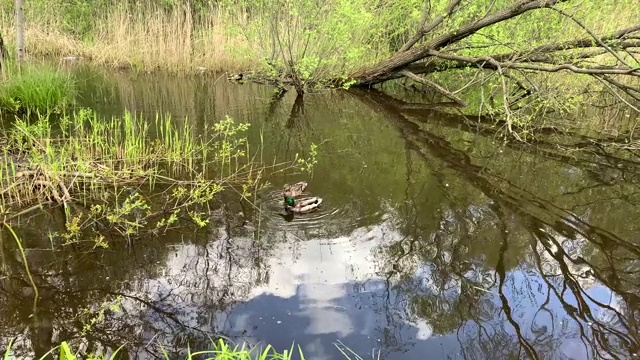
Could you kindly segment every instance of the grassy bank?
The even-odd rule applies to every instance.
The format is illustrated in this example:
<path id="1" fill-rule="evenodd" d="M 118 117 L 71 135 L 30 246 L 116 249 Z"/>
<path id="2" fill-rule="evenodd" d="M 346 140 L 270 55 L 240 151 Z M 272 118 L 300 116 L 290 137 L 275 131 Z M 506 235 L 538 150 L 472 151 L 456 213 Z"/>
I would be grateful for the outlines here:
<path id="1" fill-rule="evenodd" d="M 206 69 L 211 71 L 236 70 L 253 66 L 252 61 L 246 57 L 247 43 L 238 35 L 229 34 L 229 28 L 237 20 L 217 8 L 207 14 L 196 27 L 190 11 L 176 6 L 168 10 L 150 3 L 141 6 L 112 5 L 99 7 L 89 2 L 75 8 L 68 6 L 59 6 L 55 2 L 41 1 L 25 5 L 27 22 L 26 33 L 27 49 L 30 54 L 60 57 L 78 57 L 88 59 L 97 64 L 115 68 L 132 68 L 145 71 L 160 70 L 183 73 Z M 1 21 L 3 34 L 14 34 L 15 25 L 10 4 L 5 3 Z M 81 10 L 91 6 L 96 6 L 95 11 Z"/>
<path id="2" fill-rule="evenodd" d="M 35 63 L 25 64 L 19 68 L 13 63 L 9 63 L 3 79 L 0 83 L 0 111 L 6 111 L 14 113 L 25 112 L 59 112 L 63 110 L 75 100 L 76 92 L 74 81 L 71 75 L 53 66 Z"/>

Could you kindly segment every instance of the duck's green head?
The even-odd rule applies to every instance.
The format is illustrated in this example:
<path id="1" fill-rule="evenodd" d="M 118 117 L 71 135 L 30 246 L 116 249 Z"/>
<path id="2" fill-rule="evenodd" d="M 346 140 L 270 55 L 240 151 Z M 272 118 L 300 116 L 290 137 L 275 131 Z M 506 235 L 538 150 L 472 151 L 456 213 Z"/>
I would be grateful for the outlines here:
<path id="1" fill-rule="evenodd" d="M 289 205 L 290 206 L 295 206 L 295 202 L 293 197 L 289 196 L 285 196 L 285 204 Z"/>

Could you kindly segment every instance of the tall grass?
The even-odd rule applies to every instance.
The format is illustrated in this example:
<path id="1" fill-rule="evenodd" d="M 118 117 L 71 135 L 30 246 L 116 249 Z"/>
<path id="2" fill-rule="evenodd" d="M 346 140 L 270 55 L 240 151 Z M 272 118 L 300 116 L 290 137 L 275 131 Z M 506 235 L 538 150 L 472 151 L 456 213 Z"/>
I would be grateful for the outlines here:
<path id="1" fill-rule="evenodd" d="M 62 14 L 54 2 L 50 2 L 45 11 L 37 8 L 27 8 L 27 18 L 31 18 L 27 25 L 26 32 L 27 49 L 30 54 L 61 57 L 74 56 L 88 59 L 97 64 L 114 68 L 131 68 L 143 71 L 161 70 L 176 73 L 185 73 L 203 71 L 235 71 L 252 67 L 258 62 L 252 58 L 248 43 L 241 35 L 230 31 L 235 23 L 243 20 L 241 16 L 213 6 L 196 19 L 188 5 L 175 6 L 168 10 L 153 3 L 144 2 L 132 5 L 123 4 L 107 7 L 94 18 L 89 19 L 93 25 L 89 33 L 78 35 L 65 30 L 67 25 Z M 14 26 L 11 12 L 0 14 L 2 24 L 8 25 L 0 30 L 4 33 L 11 33 Z M 81 22 L 87 20 L 78 18 L 73 21 Z"/>
<path id="2" fill-rule="evenodd" d="M 76 91 L 74 82 L 71 75 L 59 69 L 49 65 L 32 63 L 23 65 L 19 68 L 14 64 L 9 64 L 3 81 L 0 81 L 0 111 L 4 109 L 13 112 L 59 112 L 75 101 Z"/>
<path id="3" fill-rule="evenodd" d="M 385 47 L 385 40 L 378 31 L 385 22 L 368 2 L 360 0 L 342 0 L 315 6 L 315 2 L 306 0 L 299 6 L 296 1 L 286 1 L 287 7 L 281 7 L 275 2 L 259 5 L 252 2 L 210 2 L 207 8 L 195 12 L 186 1 L 172 1 L 171 7 L 162 6 L 155 2 L 143 1 L 136 5 L 129 2 L 99 7 L 86 1 L 84 8 L 94 8 L 94 13 L 78 12 L 73 19 L 68 17 L 73 10 L 49 0 L 40 0 L 25 8 L 28 21 L 26 31 L 27 51 L 33 55 L 74 56 L 86 58 L 97 64 L 115 68 L 132 68 L 145 71 L 162 70 L 177 73 L 208 71 L 234 71 L 261 68 L 267 60 L 283 63 L 287 60 L 297 61 L 300 73 L 304 74 L 322 69 L 322 73 L 345 73 L 365 64 L 375 61 L 389 52 L 378 50 Z M 4 0 L 4 14 L 0 14 L 0 23 L 5 25 L 0 31 L 12 34 L 14 26 L 10 2 Z M 69 23 L 77 24 L 86 32 L 79 34 L 69 28 Z M 273 16 L 283 10 L 282 16 Z M 287 33 L 288 39 L 281 38 Z"/>
<path id="4" fill-rule="evenodd" d="M 186 120 L 180 126 L 169 116 L 156 116 L 155 122 L 128 112 L 105 120 L 89 109 L 80 109 L 69 115 L 55 118 L 50 115 L 39 115 L 36 120 L 16 119 L 5 132 L 7 136 L 0 148 L 0 182 L 5 186 L 0 193 L 2 199 L 28 203 L 31 196 L 37 193 L 61 201 L 71 197 L 73 191 L 86 191 L 85 185 L 89 185 L 91 190 L 95 191 L 118 184 L 164 181 L 175 183 L 203 180 L 209 170 L 214 174 L 215 180 L 229 184 L 238 184 L 250 177 L 254 182 L 258 178 L 244 134 L 248 128 L 248 124 L 237 124 L 230 117 L 222 120 L 208 140 L 193 134 L 190 121 Z M 33 193 L 32 187 L 35 183 L 47 190 Z"/>

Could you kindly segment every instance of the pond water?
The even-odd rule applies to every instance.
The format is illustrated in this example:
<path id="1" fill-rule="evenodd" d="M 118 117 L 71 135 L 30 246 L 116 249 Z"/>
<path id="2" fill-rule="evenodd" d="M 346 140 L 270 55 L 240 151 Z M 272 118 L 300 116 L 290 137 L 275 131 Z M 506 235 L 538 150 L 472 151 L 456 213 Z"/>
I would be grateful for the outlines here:
<path id="1" fill-rule="evenodd" d="M 154 75 L 111 74 L 106 80 L 97 73 L 82 69 L 82 104 L 106 116 L 123 114 L 124 109 L 154 117 L 157 112 L 171 114 L 178 122 L 189 117 L 198 132 L 227 115 L 250 124 L 249 143 L 262 144 L 265 162 L 295 159 L 296 153 L 307 157 L 311 143 L 319 144 L 318 161 L 311 174 L 284 172 L 266 175 L 272 186 L 257 194 L 254 208 L 233 200 L 211 214 L 207 231 L 180 230 L 130 243 L 113 238 L 109 249 L 78 253 L 69 247 L 52 249 L 49 233 L 62 226 L 63 216 L 56 211 L 26 218 L 17 229 L 25 241 L 29 264 L 41 298 L 33 317 L 33 293 L 23 275 L 22 257 L 8 240 L 2 245 L 3 271 L 0 298 L 0 345 L 13 340 L 16 351 L 43 353 L 63 340 L 73 340 L 82 349 L 116 348 L 126 343 L 130 358 L 149 359 L 161 357 L 160 343 L 169 351 L 207 346 L 210 337 L 223 335 L 239 343 L 270 344 L 282 351 L 299 344 L 308 359 L 339 359 L 341 343 L 365 358 L 396 359 L 630 359 L 640 353 L 640 155 L 596 146 L 584 138 L 552 137 L 535 145 L 504 144 L 499 136 L 476 128 L 473 121 L 432 108 L 419 109 L 375 92 L 326 91 L 306 96 L 302 103 L 291 93 L 275 98 L 272 88 L 255 84 L 231 84 L 223 77 L 205 75 L 186 78 Z M 273 197 L 284 184 L 307 180 L 310 192 L 325 199 L 321 211 L 285 220 Z M 586 144 L 577 152 L 561 144 Z M 103 317 L 86 328 L 98 311 Z M 108 307 L 115 302 L 121 308 L 116 312 Z"/>

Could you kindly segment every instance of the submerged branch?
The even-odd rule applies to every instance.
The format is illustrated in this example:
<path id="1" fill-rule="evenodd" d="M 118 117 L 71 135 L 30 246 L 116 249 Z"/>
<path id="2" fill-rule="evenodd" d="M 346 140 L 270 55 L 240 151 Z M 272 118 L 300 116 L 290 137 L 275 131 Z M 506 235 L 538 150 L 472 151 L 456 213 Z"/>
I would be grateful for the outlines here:
<path id="1" fill-rule="evenodd" d="M 399 73 L 417 82 L 428 86 L 432 88 L 439 93 L 453 101 L 462 107 L 466 107 L 468 105 L 463 100 L 453 94 L 453 93 L 439 85 L 438 84 L 416 75 L 406 70 L 404 70 Z"/>

